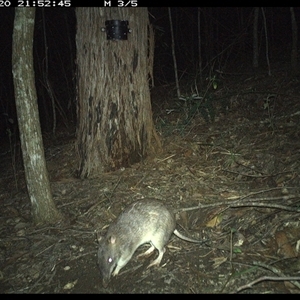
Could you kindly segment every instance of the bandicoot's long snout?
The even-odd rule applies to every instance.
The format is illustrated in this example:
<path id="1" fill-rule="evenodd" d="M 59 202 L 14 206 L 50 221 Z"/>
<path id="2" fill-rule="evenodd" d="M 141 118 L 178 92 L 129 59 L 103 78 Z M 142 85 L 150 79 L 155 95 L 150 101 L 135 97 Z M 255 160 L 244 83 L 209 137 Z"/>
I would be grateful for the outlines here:
<path id="1" fill-rule="evenodd" d="M 107 288 L 108 284 L 109 284 L 110 278 L 109 279 L 107 278 L 103 278 L 102 281 L 103 287 L 106 288 Z"/>

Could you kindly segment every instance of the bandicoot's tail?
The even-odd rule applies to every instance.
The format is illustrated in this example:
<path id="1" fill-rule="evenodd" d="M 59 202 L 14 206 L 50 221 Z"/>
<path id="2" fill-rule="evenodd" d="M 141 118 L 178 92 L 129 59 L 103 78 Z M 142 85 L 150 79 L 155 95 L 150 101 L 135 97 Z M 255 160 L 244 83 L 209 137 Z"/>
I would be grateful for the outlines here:
<path id="1" fill-rule="evenodd" d="M 176 228 L 173 233 L 178 237 L 182 239 L 183 240 L 194 243 L 203 243 L 203 241 L 197 240 L 187 237 L 182 234 L 181 234 Z"/>

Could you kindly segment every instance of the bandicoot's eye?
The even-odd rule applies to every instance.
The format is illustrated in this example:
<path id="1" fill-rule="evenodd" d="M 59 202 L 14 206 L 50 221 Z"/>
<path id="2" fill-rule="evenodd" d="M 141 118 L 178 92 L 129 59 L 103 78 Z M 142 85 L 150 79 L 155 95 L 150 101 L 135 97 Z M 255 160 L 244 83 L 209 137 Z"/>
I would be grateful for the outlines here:
<path id="1" fill-rule="evenodd" d="M 110 256 L 108 259 L 108 263 L 110 264 L 114 261 L 113 260 Z"/>

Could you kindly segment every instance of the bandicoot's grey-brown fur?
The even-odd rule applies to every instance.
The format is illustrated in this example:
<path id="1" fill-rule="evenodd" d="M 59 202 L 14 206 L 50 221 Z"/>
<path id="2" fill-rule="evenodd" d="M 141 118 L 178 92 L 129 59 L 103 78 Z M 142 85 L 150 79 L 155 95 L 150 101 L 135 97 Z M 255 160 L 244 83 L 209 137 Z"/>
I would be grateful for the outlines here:
<path id="1" fill-rule="evenodd" d="M 165 247 L 173 233 L 180 238 L 187 241 L 197 243 L 202 242 L 184 236 L 175 229 L 176 225 L 176 221 L 174 213 L 166 206 L 162 202 L 155 199 L 144 199 L 131 203 L 110 226 L 105 236 L 99 239 L 98 258 L 98 263 L 103 280 L 104 287 L 107 285 L 111 277 L 117 275 L 121 269 L 127 264 L 138 247 L 146 243 L 150 243 L 151 247 L 144 253 L 138 256 L 145 256 L 158 249 L 158 256 L 148 267 L 160 264 L 165 251 Z"/>

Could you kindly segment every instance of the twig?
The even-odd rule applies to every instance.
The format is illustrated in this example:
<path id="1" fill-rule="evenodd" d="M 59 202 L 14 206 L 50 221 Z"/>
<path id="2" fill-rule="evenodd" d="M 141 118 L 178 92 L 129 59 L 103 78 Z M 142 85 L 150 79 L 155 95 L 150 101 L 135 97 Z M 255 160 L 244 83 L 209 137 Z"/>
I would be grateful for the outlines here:
<path id="1" fill-rule="evenodd" d="M 99 201 L 95 204 L 90 207 L 86 212 L 81 215 L 81 217 L 84 216 L 89 213 L 89 212 L 94 210 L 95 208 L 96 207 L 104 202 L 104 200 L 100 201 Z M 116 184 L 111 192 L 109 197 L 106 197 L 105 201 L 108 200 L 110 201 L 112 197 L 112 196 L 119 184 L 122 177 L 121 175 L 118 179 L 117 183 Z"/>
<path id="2" fill-rule="evenodd" d="M 275 174 L 269 174 L 255 175 L 243 173 L 230 170 L 225 169 L 221 169 L 222 171 L 235 174 L 247 177 L 255 178 L 259 178 L 274 177 L 279 175 L 281 174 L 290 173 L 293 171 L 286 171 Z M 241 164 L 238 164 L 244 167 L 247 167 Z"/>
<path id="3" fill-rule="evenodd" d="M 243 290 L 248 288 L 252 288 L 252 286 L 262 281 L 291 281 L 294 285 L 295 283 L 298 285 L 298 283 L 294 281 L 299 281 L 300 279 L 300 277 L 277 277 L 267 276 L 263 276 L 247 284 L 240 287 L 235 291 L 238 292 L 239 292 Z M 296 286 L 298 287 L 300 286 Z"/>
<path id="4" fill-rule="evenodd" d="M 157 162 L 162 162 L 166 160 L 175 156 L 177 154 L 173 154 L 163 159 L 157 159 Z"/>
<path id="5" fill-rule="evenodd" d="M 149 174 L 149 172 L 145 172 L 147 173 L 138 181 L 134 187 L 132 187 L 133 190 L 137 188 L 137 187 Z"/>
<path id="6" fill-rule="evenodd" d="M 292 195 L 288 195 L 273 197 L 261 197 L 249 199 L 248 201 L 253 202 L 272 201 L 281 200 L 285 202 L 292 199 L 299 198 L 300 198 L 300 195 L 294 195 L 290 194 Z M 243 198 L 239 198 L 239 202 L 240 201 L 246 198 L 247 197 L 241 197 Z"/>
<path id="7" fill-rule="evenodd" d="M 268 265 L 262 262 L 256 261 L 252 263 L 254 264 L 254 265 L 262 267 L 271 271 L 281 277 L 278 278 L 287 278 L 287 277 L 282 271 L 277 268 L 276 268 L 273 266 Z M 291 282 L 293 284 L 300 289 L 300 284 L 298 282 L 294 282 L 293 280 L 299 280 L 300 280 L 300 277 L 294 277 L 297 278 L 299 279 L 290 279 L 292 280 Z M 294 278 L 293 277 L 289 277 L 292 278 Z"/>
<path id="8" fill-rule="evenodd" d="M 243 202 L 234 204 L 227 205 L 232 208 L 235 207 L 252 207 L 250 206 L 257 207 L 274 208 L 275 208 L 288 211 L 295 212 L 300 212 L 300 208 L 293 207 L 276 204 L 257 203 L 250 202 Z"/>
<path id="9" fill-rule="evenodd" d="M 111 199 L 113 194 L 119 185 L 122 177 L 121 175 L 118 179 L 117 183 L 116 184 L 110 194 L 110 197 L 107 197 L 110 202 Z"/>
<path id="10" fill-rule="evenodd" d="M 68 260 L 71 261 L 76 260 L 80 258 L 84 257 L 88 255 L 95 255 L 95 252 L 97 251 L 92 251 L 85 253 L 75 256 Z"/>
<path id="11" fill-rule="evenodd" d="M 200 204 L 197 206 L 187 208 L 183 208 L 175 210 L 176 213 L 184 211 L 188 211 L 206 208 L 213 207 L 221 206 L 224 205 L 229 208 L 240 207 L 259 207 L 274 208 L 295 212 L 300 212 L 300 208 L 276 204 L 260 203 L 255 203 L 259 201 L 261 202 L 263 201 L 284 200 L 285 203 L 288 200 L 300 197 L 300 195 L 288 195 L 286 196 L 273 197 L 263 198 L 258 198 L 252 199 L 246 202 L 242 202 L 241 199 L 239 199 L 233 202 L 225 201 L 218 202 L 209 204 Z"/>
<path id="12" fill-rule="evenodd" d="M 48 250 L 56 245 L 58 243 L 54 244 L 53 244 L 43 250 L 35 255 L 35 257 L 36 257 Z"/>
<path id="13" fill-rule="evenodd" d="M 276 190 L 281 190 L 283 189 L 283 187 L 273 187 L 275 188 L 271 188 L 257 191 L 253 192 L 251 192 L 248 194 L 240 198 L 240 200 L 245 199 L 243 198 L 247 198 L 251 196 L 259 194 L 268 192 Z M 295 187 L 284 187 L 284 190 L 285 189 L 295 189 Z"/>

